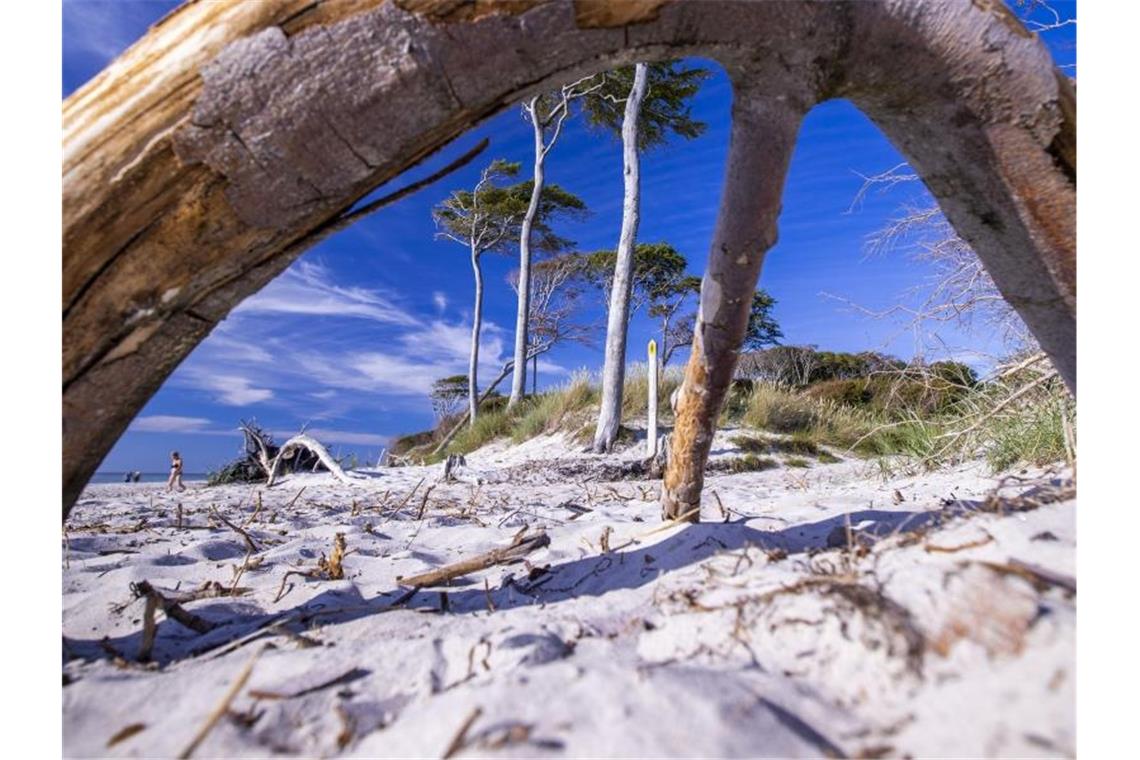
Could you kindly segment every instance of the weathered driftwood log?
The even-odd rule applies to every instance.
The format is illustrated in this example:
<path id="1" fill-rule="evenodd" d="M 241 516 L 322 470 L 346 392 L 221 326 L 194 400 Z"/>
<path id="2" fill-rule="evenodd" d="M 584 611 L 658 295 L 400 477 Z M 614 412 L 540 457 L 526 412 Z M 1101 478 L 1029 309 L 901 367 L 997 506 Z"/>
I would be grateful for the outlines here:
<path id="1" fill-rule="evenodd" d="M 266 487 L 273 487 L 283 461 L 293 456 L 300 450 L 308 450 L 317 456 L 321 464 L 338 480 L 344 483 L 353 483 L 351 479 L 331 456 L 322 444 L 309 436 L 302 434 L 293 437 L 287 440 L 271 463 L 267 467 L 267 479 Z"/>
<path id="2" fill-rule="evenodd" d="M 98 463 L 164 379 L 233 307 L 275 277 L 372 190 L 410 168 L 482 120 L 529 95 L 617 65 L 697 55 L 720 61 L 735 84 L 738 111 L 754 106 L 742 100 L 779 101 L 802 113 L 828 98 L 848 98 L 880 126 L 925 181 L 959 234 L 979 253 L 1002 293 L 1018 310 L 1071 389 L 1075 387 L 1075 92 L 1069 80 L 1055 72 L 1048 52 L 1000 2 L 857 0 L 744 3 L 737 0 L 573 0 L 464 3 L 448 0 L 221 0 L 183 5 L 63 104 L 63 510 L 65 516 Z M 709 335 L 693 362 L 705 362 L 709 400 L 723 361 Z M 688 391 L 683 405 L 698 403 L 701 393 Z M 710 263 L 727 254 L 714 247 Z"/>
<path id="3" fill-rule="evenodd" d="M 549 536 L 543 531 L 528 536 L 521 531 L 508 546 L 497 549 L 430 571 L 412 576 L 396 578 L 400 586 L 416 588 L 437 585 L 492 566 L 518 561 L 537 549 L 547 546 L 550 542 Z"/>

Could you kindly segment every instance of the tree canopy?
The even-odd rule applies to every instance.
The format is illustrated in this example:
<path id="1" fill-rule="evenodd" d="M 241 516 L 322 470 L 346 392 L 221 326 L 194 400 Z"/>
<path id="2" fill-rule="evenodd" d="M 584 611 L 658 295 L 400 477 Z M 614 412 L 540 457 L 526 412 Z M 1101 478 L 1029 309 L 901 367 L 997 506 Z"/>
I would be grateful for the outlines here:
<path id="1" fill-rule="evenodd" d="M 457 190 L 434 208 L 433 215 L 440 235 L 473 248 L 476 255 L 486 252 L 505 253 L 517 243 L 523 219 L 528 207 L 533 186 L 532 179 L 506 186 L 502 183 L 518 174 L 519 163 L 496 159 L 484 171 L 481 179 L 474 190 Z M 548 253 L 559 252 L 573 245 L 573 241 L 561 237 L 554 232 L 552 224 L 557 217 L 584 218 L 589 212 L 583 200 L 555 184 L 547 184 L 542 191 L 533 229 L 536 250 Z"/>
<path id="2" fill-rule="evenodd" d="M 686 66 L 679 60 L 648 64 L 648 84 L 646 94 L 641 106 L 638 127 L 638 149 L 642 151 L 665 144 L 671 133 L 689 140 L 700 136 L 708 125 L 692 117 L 689 100 L 712 73 L 707 69 Z M 629 66 L 607 72 L 601 86 L 584 99 L 583 107 L 588 123 L 597 129 L 620 137 L 624 117 L 625 101 L 631 89 L 634 77 L 634 66 Z"/>

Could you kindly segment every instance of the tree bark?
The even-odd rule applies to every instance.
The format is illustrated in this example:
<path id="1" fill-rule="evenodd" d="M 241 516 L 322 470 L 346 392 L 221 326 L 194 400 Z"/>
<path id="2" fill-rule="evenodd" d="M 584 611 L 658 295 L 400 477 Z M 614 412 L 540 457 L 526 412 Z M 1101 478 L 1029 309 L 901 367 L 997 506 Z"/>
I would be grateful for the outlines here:
<path id="1" fill-rule="evenodd" d="M 281 0 L 271 3 L 218 0 L 181 6 L 63 104 L 63 276 L 62 280 L 63 512 L 65 517 L 102 458 L 165 379 L 231 309 L 272 280 L 367 195 L 513 102 L 634 60 L 652 61 L 703 54 L 722 63 L 734 81 L 747 65 L 766 96 L 790 98 L 805 110 L 829 98 L 847 98 L 873 120 L 922 177 L 959 234 L 977 251 L 1004 297 L 1014 305 L 1071 390 L 1076 386 L 1075 90 L 1054 68 L 1047 48 L 1000 3 L 864 0 L 740 4 L 737 0 L 674 0 L 670 2 L 428 3 L 409 0 Z"/>
<path id="2" fill-rule="evenodd" d="M 478 368 L 480 335 L 481 329 L 483 297 L 483 278 L 481 267 L 480 254 L 473 248 L 471 254 L 471 262 L 475 279 L 475 297 L 468 377 L 469 424 L 473 426 L 477 418 L 478 398 L 477 372 Z"/>
<path id="3" fill-rule="evenodd" d="M 530 201 L 521 226 L 517 311 L 514 353 L 514 367 L 511 393 L 508 402 L 508 408 L 517 403 L 525 394 L 530 296 L 531 239 L 534 221 L 537 213 L 545 179 L 544 171 L 545 153 L 542 124 L 537 111 L 538 97 L 530 101 L 529 112 L 534 134 L 534 151 L 533 186 Z"/>
<path id="4" fill-rule="evenodd" d="M 630 318 L 629 309 L 633 283 L 632 279 L 634 249 L 639 221 L 640 175 L 638 144 L 638 122 L 641 104 L 646 92 L 648 66 L 639 62 L 635 68 L 634 82 L 626 102 L 622 128 L 624 184 L 623 216 L 609 305 L 600 408 L 593 446 L 594 452 L 610 452 L 616 441 L 620 426 L 625 364 L 626 342 Z"/>
<path id="5" fill-rule="evenodd" d="M 704 469 L 723 403 L 734 373 L 764 255 L 775 244 L 784 180 L 803 112 L 797 105 L 741 89 L 738 83 L 732 110 L 733 117 L 724 188 L 703 283 L 691 354 L 682 385 L 661 496 L 663 519 L 698 522 Z"/>

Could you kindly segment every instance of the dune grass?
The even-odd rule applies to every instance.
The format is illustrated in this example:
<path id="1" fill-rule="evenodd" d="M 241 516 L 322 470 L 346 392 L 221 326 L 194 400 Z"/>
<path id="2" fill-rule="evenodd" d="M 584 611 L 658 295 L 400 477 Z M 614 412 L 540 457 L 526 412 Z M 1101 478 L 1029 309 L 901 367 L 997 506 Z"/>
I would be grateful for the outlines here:
<path id="1" fill-rule="evenodd" d="M 791 441 L 784 444 L 789 453 L 817 456 L 822 461 L 829 461 L 810 447 L 825 445 L 867 457 L 906 455 L 929 466 L 983 455 L 993 471 L 999 472 L 1020 464 L 1042 464 L 1063 460 L 1072 453 L 1066 443 L 1066 428 L 1072 432 L 1076 408 L 1058 380 L 1009 405 L 1008 400 L 1018 387 L 1006 382 L 983 384 L 939 407 L 940 411 L 932 413 L 928 398 L 916 396 L 915 406 L 897 405 L 890 410 L 848 405 L 824 396 L 758 383 L 753 389 L 740 420 L 748 427 L 791 435 Z"/>
<path id="2" fill-rule="evenodd" d="M 1006 401 L 1017 386 L 1007 383 L 982 383 L 966 392 L 956 392 L 952 403 L 931 404 L 929 397 L 913 392 L 914 405 L 894 401 L 890 406 L 845 401 L 842 395 L 739 381 L 733 384 L 720 419 L 721 425 L 736 424 L 753 430 L 781 434 L 777 436 L 749 433 L 732 439 L 741 450 L 741 471 L 777 466 L 774 455 L 782 455 L 785 466 L 807 466 L 810 461 L 832 463 L 852 454 L 867 458 L 902 456 L 928 466 L 983 455 L 995 473 L 1024 463 L 1039 464 L 1063 460 L 1070 455 L 1075 406 L 1059 381 L 1044 384 L 1013 405 Z M 423 462 L 435 462 L 452 453 L 468 453 L 502 437 L 517 444 L 543 434 L 565 431 L 576 444 L 587 445 L 592 441 L 600 395 L 597 379 L 582 370 L 561 386 L 527 398 L 509 410 L 500 402 L 481 412 L 475 423 L 459 432 L 444 453 L 432 456 L 430 443 L 417 448 Z M 632 364 L 627 370 L 623 395 L 623 419 L 645 418 L 649 385 L 644 364 Z M 670 367 L 659 380 L 659 410 L 662 424 L 671 424 L 670 395 L 683 380 L 683 367 Z M 631 431 L 623 426 L 620 438 L 629 441 Z"/>
<path id="3" fill-rule="evenodd" d="M 624 379 L 622 399 L 622 418 L 628 419 L 646 416 L 648 405 L 648 375 L 646 363 L 635 363 L 627 366 Z M 666 367 L 660 375 L 658 381 L 658 406 L 661 419 L 671 419 L 670 395 L 680 386 L 683 379 L 684 369 L 681 365 Z"/>

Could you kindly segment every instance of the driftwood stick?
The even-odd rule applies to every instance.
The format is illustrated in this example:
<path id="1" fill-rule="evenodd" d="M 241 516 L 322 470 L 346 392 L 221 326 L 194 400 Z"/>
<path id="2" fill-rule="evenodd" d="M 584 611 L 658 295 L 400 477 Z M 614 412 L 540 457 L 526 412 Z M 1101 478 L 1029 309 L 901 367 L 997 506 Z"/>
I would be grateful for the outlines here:
<path id="1" fill-rule="evenodd" d="M 999 563 L 983 563 L 995 570 L 1018 575 L 1025 578 L 1038 587 L 1049 586 L 1059 587 L 1074 595 L 1077 591 L 1076 579 L 1034 564 L 1011 558 L 1007 564 L 1003 565 Z"/>
<path id="2" fill-rule="evenodd" d="M 146 662 L 150 660 L 156 635 L 157 624 L 155 620 L 158 604 L 154 596 L 147 595 L 143 620 L 143 630 L 137 658 L 138 662 Z"/>
<path id="3" fill-rule="evenodd" d="M 186 747 L 178 756 L 179 760 L 185 760 L 191 757 L 193 753 L 210 732 L 216 724 L 227 712 L 231 704 L 250 677 L 253 667 L 264 647 L 255 651 L 253 655 L 236 678 L 233 684 Z"/>
<path id="4" fill-rule="evenodd" d="M 256 491 L 256 507 L 254 511 L 246 521 L 244 522 L 242 527 L 249 527 L 261 512 L 263 507 L 263 501 L 261 491 Z"/>
<path id="5" fill-rule="evenodd" d="M 550 541 L 549 537 L 543 530 L 529 537 L 521 532 L 508 546 L 486 552 L 431 571 L 408 577 L 396 578 L 400 586 L 417 588 L 441 584 L 468 574 L 500 564 L 504 564 L 519 560 L 535 550 L 549 545 Z"/>
<path id="6" fill-rule="evenodd" d="M 424 491 L 416 519 L 421 521 L 425 515 L 431 491 L 434 489 L 436 484 L 431 484 Z"/>
<path id="7" fill-rule="evenodd" d="M 136 596 L 146 596 L 148 601 L 153 600 L 163 611 L 168 617 L 178 622 L 184 626 L 200 634 L 207 633 L 215 628 L 216 624 L 206 620 L 185 610 L 178 603 L 171 600 L 155 589 L 145 580 L 133 585 L 133 590 Z"/>
<path id="8" fill-rule="evenodd" d="M 303 493 L 307 486 L 302 486 L 297 493 L 284 508 L 286 510 L 291 509 Z"/>
<path id="9" fill-rule="evenodd" d="M 421 485 L 425 482 L 426 478 L 421 478 L 413 488 L 389 514 L 385 521 L 392 519 L 406 505 L 418 490 Z"/>
<path id="10" fill-rule="evenodd" d="M 467 739 L 467 734 L 471 727 L 482 714 L 482 708 L 476 707 L 465 720 L 455 735 L 450 742 L 446 750 L 441 756 L 442 760 L 447 760 L 455 755 L 465 746 Z"/>
<path id="11" fill-rule="evenodd" d="M 236 525 L 221 514 L 218 510 L 211 508 L 211 515 L 215 516 L 227 526 L 242 536 L 250 552 L 256 553 L 260 551 L 259 547 L 247 531 L 243 528 Z"/>

